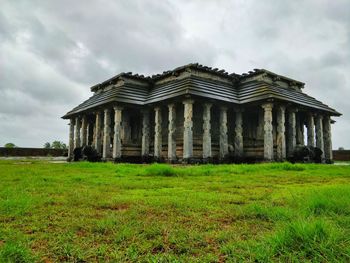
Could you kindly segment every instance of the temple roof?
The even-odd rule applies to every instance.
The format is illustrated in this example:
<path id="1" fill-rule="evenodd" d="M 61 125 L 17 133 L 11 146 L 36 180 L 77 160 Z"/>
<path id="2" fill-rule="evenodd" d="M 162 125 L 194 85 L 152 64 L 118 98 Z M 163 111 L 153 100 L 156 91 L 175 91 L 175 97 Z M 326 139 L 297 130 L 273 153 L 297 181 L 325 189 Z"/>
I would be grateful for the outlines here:
<path id="1" fill-rule="evenodd" d="M 223 101 L 236 104 L 243 104 L 261 100 L 272 99 L 276 99 L 305 106 L 317 110 L 325 111 L 334 116 L 340 116 L 341 114 L 327 105 L 306 94 L 300 90 L 306 85 L 304 83 L 272 72 L 264 69 L 255 69 L 244 74 L 229 73 L 224 70 L 204 66 L 197 63 L 191 63 L 160 74 L 149 76 L 130 73 L 121 73 L 103 82 L 93 86 L 91 89 L 94 93 L 92 97 L 82 103 L 67 113 L 63 118 L 68 118 L 73 115 L 89 110 L 107 103 L 116 102 L 121 102 L 139 105 L 144 105 L 161 101 L 183 95 L 191 95 Z"/>

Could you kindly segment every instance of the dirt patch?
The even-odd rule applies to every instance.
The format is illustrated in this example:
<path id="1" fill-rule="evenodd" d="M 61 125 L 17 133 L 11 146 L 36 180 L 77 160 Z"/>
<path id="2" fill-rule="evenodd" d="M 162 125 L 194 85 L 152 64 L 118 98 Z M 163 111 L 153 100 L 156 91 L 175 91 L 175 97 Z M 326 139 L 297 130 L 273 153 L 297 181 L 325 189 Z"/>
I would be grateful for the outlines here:
<path id="1" fill-rule="evenodd" d="M 112 204 L 108 205 L 103 205 L 96 207 L 97 209 L 102 210 L 108 210 L 121 211 L 129 209 L 130 205 L 128 204 Z"/>

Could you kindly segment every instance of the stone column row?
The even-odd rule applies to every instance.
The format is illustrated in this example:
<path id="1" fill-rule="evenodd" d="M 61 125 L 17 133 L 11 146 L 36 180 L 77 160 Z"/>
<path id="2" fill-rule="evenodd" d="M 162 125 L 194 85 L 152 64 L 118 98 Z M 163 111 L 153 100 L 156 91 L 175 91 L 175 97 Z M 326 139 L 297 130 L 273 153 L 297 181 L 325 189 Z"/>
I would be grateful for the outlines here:
<path id="1" fill-rule="evenodd" d="M 89 144 L 89 137 L 90 125 L 88 122 L 87 116 L 85 115 L 81 117 L 79 116 L 70 119 L 69 139 L 68 156 L 71 158 L 73 154 L 73 151 L 75 148 L 82 147 Z"/>
<path id="2" fill-rule="evenodd" d="M 183 162 L 189 162 L 193 157 L 193 107 L 194 101 L 191 99 L 185 99 L 183 102 L 184 107 L 183 140 Z M 211 121 L 211 113 L 212 103 L 203 103 L 203 149 L 203 158 L 204 162 L 208 161 L 212 158 Z M 168 106 L 168 156 L 168 161 L 171 162 L 176 161 L 176 140 L 175 136 L 176 126 L 176 107 L 174 103 L 170 103 Z M 220 133 L 219 140 L 219 156 L 222 161 L 228 156 L 228 145 L 227 122 L 227 107 L 220 107 L 219 126 Z M 155 115 L 154 151 L 155 160 L 161 159 L 162 147 L 162 122 L 161 107 L 154 107 Z M 238 159 L 243 157 L 243 140 L 242 113 L 243 111 L 237 108 L 235 111 L 236 115 L 235 132 L 235 155 Z M 143 136 L 143 149 L 149 145 L 147 140 L 148 136 Z M 143 130 L 147 130 L 148 121 L 144 121 L 149 117 L 145 117 L 144 120 Z M 144 155 L 146 151 L 142 150 Z"/>
<path id="3" fill-rule="evenodd" d="M 276 160 L 281 161 L 286 160 L 287 156 L 287 148 L 288 150 L 288 156 L 292 156 L 296 143 L 296 118 L 295 114 L 296 110 L 292 108 L 288 110 L 288 120 L 287 124 L 288 134 L 288 138 L 286 138 L 286 107 L 283 105 L 277 105 L 276 109 L 277 117 L 276 116 L 277 124 L 276 147 Z M 264 112 L 264 160 L 271 161 L 275 159 L 274 156 L 273 128 L 273 103 L 266 103 L 262 105 Z"/>
<path id="4" fill-rule="evenodd" d="M 294 150 L 298 141 L 298 145 L 303 145 L 304 137 L 303 121 L 299 115 L 296 119 L 296 108 L 288 108 L 287 136 L 288 134 L 287 140 L 285 134 L 285 114 L 286 110 L 284 106 L 278 106 L 277 111 L 277 136 L 276 140 L 277 148 L 277 160 L 282 161 L 286 159 L 286 156 L 291 157 L 293 156 Z M 313 147 L 316 145 L 323 153 L 321 159 L 331 163 L 332 159 L 331 121 L 330 116 L 326 115 L 324 116 L 320 114 L 316 115 L 309 113 L 306 118 L 307 134 L 307 145 Z M 264 159 L 270 161 L 274 159 L 273 152 L 273 136 L 272 115 L 273 103 L 266 103 L 261 106 L 264 110 Z M 286 147 L 288 151 L 286 155 Z M 315 136 L 315 129 L 316 131 L 316 139 Z"/>
<path id="5" fill-rule="evenodd" d="M 309 112 L 307 120 L 307 146 L 318 147 L 323 153 L 321 157 L 323 161 L 328 162 L 326 163 L 332 162 L 333 157 L 332 150 L 331 127 L 331 120 L 329 115 L 313 114 Z"/>
<path id="6" fill-rule="evenodd" d="M 103 159 L 108 159 L 112 157 L 116 160 L 122 156 L 121 130 L 122 112 L 123 108 L 119 106 L 114 106 L 114 128 L 111 127 L 111 110 L 97 111 L 94 130 L 94 140 L 93 144 L 97 151 L 102 153 Z M 303 146 L 303 129 L 304 121 L 295 115 L 297 111 L 293 108 L 286 109 L 282 104 L 276 107 L 277 119 L 277 130 L 276 143 L 277 153 L 276 160 L 281 161 L 285 160 L 287 156 L 291 157 L 297 144 Z M 314 114 L 310 113 L 306 115 L 307 137 L 307 145 L 319 147 L 323 151 L 322 159 L 328 162 L 332 162 L 331 120 L 329 115 Z M 82 117 L 75 117 L 70 120 L 69 139 L 69 157 L 72 157 L 73 149 L 89 144 L 89 138 L 90 124 L 87 119 L 87 115 Z M 193 105 L 194 101 L 190 99 L 183 100 L 184 108 L 183 161 L 189 161 L 193 156 Z M 264 159 L 270 161 L 274 159 L 273 136 L 273 127 L 272 123 L 273 115 L 273 103 L 266 103 L 262 105 L 264 118 Z M 211 103 L 203 103 L 203 160 L 206 161 L 212 158 L 211 137 Z M 174 103 L 168 105 L 169 122 L 168 127 L 168 159 L 171 163 L 176 160 L 176 140 L 175 136 L 176 126 L 176 108 Z M 219 156 L 221 160 L 225 159 L 228 154 L 227 111 L 227 107 L 223 106 L 220 109 L 219 143 L 220 147 L 219 152 Z M 235 112 L 235 121 L 234 156 L 241 159 L 243 155 L 243 125 L 242 110 L 236 107 Z M 148 108 L 142 111 L 142 146 L 141 152 L 143 157 L 149 157 L 150 137 L 150 114 Z M 161 107 L 155 107 L 155 123 L 154 156 L 156 159 L 160 159 L 162 155 L 162 122 Z M 113 129 L 113 151 L 111 151 L 111 132 Z M 286 118 L 286 112 L 288 117 L 287 126 L 287 137 L 285 128 Z"/>

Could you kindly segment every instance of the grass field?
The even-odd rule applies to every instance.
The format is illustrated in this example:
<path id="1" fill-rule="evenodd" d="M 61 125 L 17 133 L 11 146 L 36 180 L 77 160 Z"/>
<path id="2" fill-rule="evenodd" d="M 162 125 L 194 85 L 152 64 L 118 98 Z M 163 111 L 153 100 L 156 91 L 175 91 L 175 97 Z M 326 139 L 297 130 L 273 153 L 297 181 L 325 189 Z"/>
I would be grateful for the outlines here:
<path id="1" fill-rule="evenodd" d="M 350 166 L 274 164 L 242 165 L 210 165 L 196 166 L 140 165 L 101 163 L 63 163 L 57 164 L 40 161 L 2 161 L 0 163 L 0 262 L 140 262 L 269 262 L 273 261 L 292 262 L 306 261 L 313 262 L 350 262 Z"/>

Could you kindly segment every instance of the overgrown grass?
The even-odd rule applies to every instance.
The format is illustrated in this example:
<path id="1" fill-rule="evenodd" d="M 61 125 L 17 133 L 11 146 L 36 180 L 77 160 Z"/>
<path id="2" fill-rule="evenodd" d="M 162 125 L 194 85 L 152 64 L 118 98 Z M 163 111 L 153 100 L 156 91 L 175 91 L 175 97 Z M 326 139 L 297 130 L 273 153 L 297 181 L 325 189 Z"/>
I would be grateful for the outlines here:
<path id="1" fill-rule="evenodd" d="M 284 261 L 303 261 L 310 260 L 316 262 L 332 262 L 339 261 L 348 262 L 350 259 L 349 249 L 350 241 L 349 237 L 345 235 L 336 227 L 332 224 L 320 219 L 300 219 L 287 224 L 267 241 L 272 251 L 274 257 L 278 257 Z"/>
<path id="2" fill-rule="evenodd" d="M 250 165 L 219 165 L 173 166 L 162 164 L 143 165 L 100 163 L 83 163 L 55 164 L 37 160 L 0 161 L 0 262 L 196 262 L 303 262 L 350 262 L 350 166 L 335 166 L 327 165 L 278 163 Z"/>

